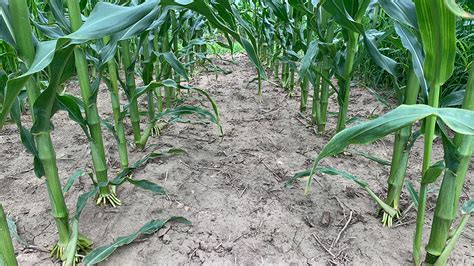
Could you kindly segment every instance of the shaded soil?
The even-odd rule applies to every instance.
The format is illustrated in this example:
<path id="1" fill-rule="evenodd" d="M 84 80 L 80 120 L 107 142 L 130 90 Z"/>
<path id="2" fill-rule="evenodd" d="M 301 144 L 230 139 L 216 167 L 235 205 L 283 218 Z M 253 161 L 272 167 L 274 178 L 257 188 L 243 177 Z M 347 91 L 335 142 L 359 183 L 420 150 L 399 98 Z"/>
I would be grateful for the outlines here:
<path id="1" fill-rule="evenodd" d="M 290 188 L 284 187 L 285 181 L 295 173 L 310 166 L 312 159 L 328 140 L 334 129 L 330 126 L 327 135 L 317 136 L 308 124 L 308 118 L 298 114 L 299 98 L 288 98 L 281 88 L 264 81 L 264 97 L 256 97 L 256 83 L 249 83 L 255 76 L 255 70 L 244 56 L 236 56 L 237 64 L 219 63 L 221 67 L 232 73 L 216 77 L 213 73 L 203 73 L 193 79 L 193 85 L 207 89 L 217 102 L 221 112 L 221 120 L 225 136 L 220 138 L 215 125 L 204 123 L 184 123 L 172 124 L 159 136 L 151 139 L 149 148 L 145 152 L 131 151 L 131 162 L 154 150 L 165 150 L 173 147 L 185 149 L 189 155 L 154 161 L 135 172 L 134 177 L 155 182 L 167 188 L 168 196 L 157 195 L 126 184 L 118 188 L 118 194 L 123 203 L 118 209 L 97 207 L 91 201 L 84 212 L 80 225 L 81 232 L 94 240 L 96 247 L 109 243 L 120 236 L 134 232 L 151 219 L 164 219 L 176 215 L 185 217 L 193 222 L 192 226 L 174 225 L 154 235 L 141 238 L 131 245 L 119 249 L 103 264 L 110 265 L 201 264 L 232 265 L 283 264 L 410 264 L 415 212 L 412 207 L 392 229 L 382 227 L 375 203 L 353 183 L 337 176 L 318 175 L 311 194 L 303 196 L 303 181 Z M 44 265 L 53 264 L 45 251 L 56 239 L 54 222 L 51 216 L 44 182 L 34 177 L 31 165 L 32 159 L 21 144 L 15 126 L 9 125 L 0 132 L 0 200 L 9 214 L 17 222 L 19 234 L 34 247 L 27 248 L 15 241 L 20 265 Z M 90 159 L 87 142 L 79 127 L 69 120 L 65 113 L 55 115 L 53 137 L 63 184 L 76 169 L 91 170 Z M 349 153 L 325 160 L 323 164 L 347 171 L 364 179 L 377 195 L 384 196 L 389 167 Z M 362 119 L 388 111 L 365 89 L 353 87 L 349 114 Z M 471 220 L 449 262 L 454 265 L 472 265 L 474 261 L 473 245 L 474 225 Z M 393 140 L 391 136 L 373 144 L 354 148 L 390 160 Z M 78 196 L 91 189 L 88 177 L 83 176 L 66 195 L 68 205 L 72 210 Z M 408 176 L 415 184 L 419 177 L 422 149 L 420 140 L 412 152 Z M 104 130 L 111 175 L 119 170 L 118 157 L 113 136 Z M 99 96 L 99 107 L 104 118 L 112 116 L 108 91 L 102 86 Z M 472 170 L 466 180 L 465 198 L 472 197 Z M 432 194 L 429 201 L 426 228 L 430 225 L 435 201 Z M 192 104 L 201 104 L 202 99 L 194 95 L 185 97 Z M 409 196 L 404 192 L 401 205 L 406 209 L 410 204 Z M 77 83 L 71 82 L 68 90 L 77 94 Z M 438 142 L 434 157 L 439 158 L 443 155 Z M 332 99 L 330 112 L 337 112 L 336 99 Z M 329 125 L 335 125 L 336 117 L 331 115 Z M 425 242 L 430 231 L 425 231 Z"/>

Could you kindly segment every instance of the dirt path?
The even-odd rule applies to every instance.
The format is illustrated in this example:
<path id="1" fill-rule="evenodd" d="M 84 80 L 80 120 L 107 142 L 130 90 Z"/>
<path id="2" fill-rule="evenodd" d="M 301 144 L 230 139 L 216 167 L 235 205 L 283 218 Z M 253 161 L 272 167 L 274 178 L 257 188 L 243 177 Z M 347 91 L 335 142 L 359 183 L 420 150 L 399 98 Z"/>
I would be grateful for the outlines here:
<path id="1" fill-rule="evenodd" d="M 194 223 L 191 227 L 174 225 L 163 236 L 153 235 L 118 250 L 105 264 L 109 265 L 204 264 L 226 265 L 287 264 L 297 265 L 310 264 L 410 264 L 414 211 L 408 212 L 401 225 L 391 229 L 383 228 L 376 214 L 377 207 L 364 192 L 348 181 L 336 176 L 319 175 L 309 196 L 303 196 L 302 183 L 292 188 L 283 187 L 284 181 L 298 171 L 308 168 L 313 157 L 328 140 L 328 136 L 319 137 L 304 125 L 304 118 L 298 116 L 298 100 L 286 98 L 281 89 L 265 82 L 264 98 L 257 98 L 255 84 L 246 85 L 255 75 L 255 70 L 245 57 L 237 56 L 238 65 L 224 64 L 220 66 L 233 72 L 216 78 L 212 73 L 204 74 L 194 80 L 194 85 L 207 89 L 216 100 L 220 109 L 225 136 L 221 139 L 214 124 L 178 124 L 170 126 L 162 136 L 152 139 L 153 149 L 183 148 L 189 155 L 152 162 L 135 173 L 134 178 L 147 179 L 165 186 L 170 197 L 156 195 L 125 184 L 117 191 L 124 205 L 116 209 L 96 207 L 90 202 L 81 218 L 81 232 L 92 238 L 97 246 L 109 243 L 118 237 L 133 232 L 152 219 L 164 219 L 174 215 L 184 216 Z M 55 226 L 49 214 L 50 209 L 43 181 L 36 179 L 30 168 L 31 158 L 20 144 L 14 125 L 0 131 L 0 199 L 9 213 L 16 219 L 20 235 L 27 241 L 43 248 L 48 248 L 55 238 Z M 61 175 L 64 180 L 77 169 L 89 170 L 90 165 L 86 141 L 78 127 L 68 120 L 64 113 L 55 117 L 54 139 Z M 348 171 L 365 179 L 377 194 L 383 195 L 389 168 L 360 157 L 345 155 L 326 160 L 324 164 Z M 362 117 L 382 113 L 382 108 L 366 90 L 353 89 L 351 113 Z M 450 262 L 455 265 L 470 265 L 474 264 L 473 242 L 474 222 L 470 222 Z M 25 249 L 16 243 L 20 265 L 52 264 L 46 253 L 33 249 Z M 390 159 L 391 137 L 366 147 L 357 148 L 385 159 Z M 69 207 L 74 206 L 77 196 L 90 189 L 89 180 L 84 176 L 66 196 Z M 414 148 L 408 178 L 417 179 L 419 171 L 421 148 L 419 144 Z M 117 152 L 114 148 L 114 138 L 106 133 L 106 146 L 111 155 L 110 166 L 117 168 Z M 110 110 L 108 92 L 102 88 L 99 99 L 100 110 Z M 132 162 L 147 153 L 132 152 Z M 472 171 L 466 183 L 466 188 L 472 187 Z M 402 203 L 406 208 L 410 202 L 404 193 Z M 102 114 L 105 118 L 111 115 L 109 111 Z M 472 191 L 466 190 L 466 195 L 472 195 Z M 434 205 L 432 198 L 429 207 Z"/>

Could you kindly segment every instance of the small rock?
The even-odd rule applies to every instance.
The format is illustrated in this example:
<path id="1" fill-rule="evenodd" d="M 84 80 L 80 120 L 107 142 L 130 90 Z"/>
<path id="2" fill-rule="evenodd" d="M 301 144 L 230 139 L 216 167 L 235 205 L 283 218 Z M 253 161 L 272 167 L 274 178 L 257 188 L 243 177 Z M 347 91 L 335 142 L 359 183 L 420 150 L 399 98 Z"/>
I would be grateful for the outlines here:
<path id="1" fill-rule="evenodd" d="M 171 237 L 167 234 L 165 234 L 162 239 L 164 244 L 169 244 L 171 241 Z"/>
<path id="2" fill-rule="evenodd" d="M 234 243 L 232 242 L 223 242 L 225 243 L 221 243 L 223 244 L 221 245 L 223 249 L 227 251 L 231 251 L 233 249 Z"/>
<path id="3" fill-rule="evenodd" d="M 330 212 L 326 211 L 325 210 L 322 214 L 320 221 L 320 225 L 324 227 L 328 227 L 331 223 L 332 220 Z"/>

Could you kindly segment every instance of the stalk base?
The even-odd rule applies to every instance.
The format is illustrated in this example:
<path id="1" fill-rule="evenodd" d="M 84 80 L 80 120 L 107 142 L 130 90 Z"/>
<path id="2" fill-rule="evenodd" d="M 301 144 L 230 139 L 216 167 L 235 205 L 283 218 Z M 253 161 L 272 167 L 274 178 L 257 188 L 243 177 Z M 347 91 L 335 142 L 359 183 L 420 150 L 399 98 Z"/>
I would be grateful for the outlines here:
<path id="1" fill-rule="evenodd" d="M 92 240 L 80 234 L 79 235 L 77 241 L 77 245 L 75 259 L 75 263 L 79 263 L 86 254 L 92 250 L 92 246 L 93 244 Z M 65 251 L 67 244 L 64 244 L 57 242 L 53 247 L 50 253 L 50 256 L 55 259 L 62 260 L 60 261 L 65 261 Z"/>
<path id="2" fill-rule="evenodd" d="M 109 193 L 99 192 L 97 197 L 96 204 L 97 205 L 101 205 L 105 206 L 110 205 L 114 207 L 116 207 L 122 205 L 121 201 L 118 198 L 115 192 L 116 191 L 109 191 Z"/>

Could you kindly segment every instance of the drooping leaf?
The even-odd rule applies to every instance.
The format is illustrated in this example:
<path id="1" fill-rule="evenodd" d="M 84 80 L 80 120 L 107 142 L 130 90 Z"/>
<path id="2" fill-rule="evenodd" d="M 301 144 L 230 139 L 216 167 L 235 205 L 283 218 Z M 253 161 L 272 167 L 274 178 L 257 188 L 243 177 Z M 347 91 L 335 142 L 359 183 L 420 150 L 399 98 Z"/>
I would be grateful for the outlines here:
<path id="1" fill-rule="evenodd" d="M 377 0 L 380 5 L 388 15 L 398 22 L 404 25 L 407 25 L 415 29 L 419 28 L 417 24 L 416 12 L 414 3 L 410 0 Z"/>
<path id="2" fill-rule="evenodd" d="M 351 174 L 341 170 L 331 167 L 322 167 L 318 166 L 313 174 L 313 169 L 309 169 L 305 171 L 297 173 L 287 182 L 287 185 L 293 183 L 297 179 L 305 177 L 312 179 L 314 173 L 321 173 L 331 175 L 337 175 L 342 177 L 349 181 L 356 183 L 360 187 L 366 191 L 372 199 L 377 202 L 378 205 L 391 215 L 394 216 L 396 215 L 397 211 L 388 205 L 375 194 L 370 188 L 366 182 L 355 176 Z"/>
<path id="3" fill-rule="evenodd" d="M 414 33 L 413 33 L 405 27 L 395 22 L 395 31 L 399 36 L 401 40 L 403 45 L 411 54 L 412 63 L 413 69 L 419 81 L 425 101 L 426 103 L 428 100 L 428 85 L 426 81 L 423 66 L 424 61 L 424 57 L 422 45 Z"/>
<path id="4" fill-rule="evenodd" d="M 86 265 L 93 265 L 105 260 L 107 258 L 118 248 L 122 246 L 127 245 L 131 243 L 141 235 L 149 235 L 153 234 L 164 226 L 170 222 L 175 222 L 182 223 L 188 225 L 192 223 L 186 219 L 182 217 L 172 217 L 166 220 L 152 220 L 144 225 L 137 231 L 129 235 L 120 237 L 118 238 L 111 244 L 96 248 L 84 257 L 83 262 Z"/>
<path id="5" fill-rule="evenodd" d="M 394 110 L 371 121 L 359 124 L 351 128 L 346 129 L 335 135 L 325 146 L 315 159 L 313 166 L 313 173 L 316 173 L 317 167 L 324 158 L 335 155 L 341 152 L 348 146 L 352 144 L 366 144 L 379 139 L 417 121 L 425 118 L 431 115 L 436 116 L 444 122 L 449 127 L 456 132 L 466 135 L 474 135 L 474 112 L 460 109 L 448 108 L 435 108 L 425 105 L 402 105 Z M 306 184 L 305 193 L 309 192 L 311 185 L 311 177 Z"/>

